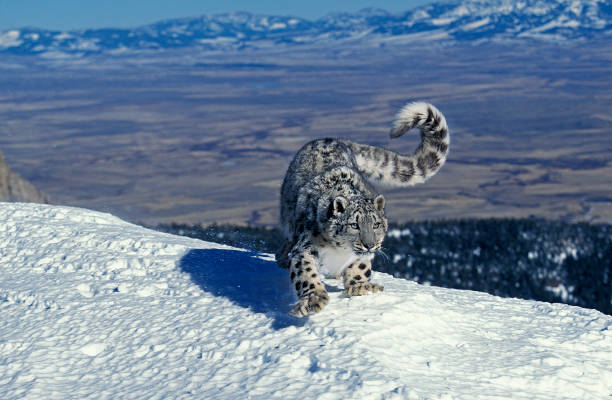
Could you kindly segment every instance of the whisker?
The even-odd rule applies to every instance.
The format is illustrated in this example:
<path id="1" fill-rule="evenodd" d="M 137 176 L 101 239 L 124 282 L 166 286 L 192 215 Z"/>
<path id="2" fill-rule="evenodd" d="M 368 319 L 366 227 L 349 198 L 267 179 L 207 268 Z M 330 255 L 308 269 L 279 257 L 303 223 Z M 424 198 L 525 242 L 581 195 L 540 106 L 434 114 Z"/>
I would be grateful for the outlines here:
<path id="1" fill-rule="evenodd" d="M 389 255 L 386 253 L 381 249 L 380 249 L 376 251 L 377 256 L 378 255 L 380 255 L 387 261 L 391 260 L 390 259 Z"/>

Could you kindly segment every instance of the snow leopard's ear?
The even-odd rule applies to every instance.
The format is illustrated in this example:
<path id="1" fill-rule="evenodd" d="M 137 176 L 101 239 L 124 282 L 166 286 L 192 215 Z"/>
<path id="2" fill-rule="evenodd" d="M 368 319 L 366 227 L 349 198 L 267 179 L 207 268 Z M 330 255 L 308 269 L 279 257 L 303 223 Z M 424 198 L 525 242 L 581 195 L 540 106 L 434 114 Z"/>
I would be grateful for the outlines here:
<path id="1" fill-rule="evenodd" d="M 374 198 L 373 202 L 376 207 L 378 211 L 384 212 L 385 203 L 385 199 L 383 195 L 379 195 Z"/>
<path id="2" fill-rule="evenodd" d="M 329 207 L 328 216 L 328 217 L 335 216 L 336 216 L 342 213 L 346 210 L 348 204 L 348 200 L 342 196 L 338 196 L 333 199 Z"/>

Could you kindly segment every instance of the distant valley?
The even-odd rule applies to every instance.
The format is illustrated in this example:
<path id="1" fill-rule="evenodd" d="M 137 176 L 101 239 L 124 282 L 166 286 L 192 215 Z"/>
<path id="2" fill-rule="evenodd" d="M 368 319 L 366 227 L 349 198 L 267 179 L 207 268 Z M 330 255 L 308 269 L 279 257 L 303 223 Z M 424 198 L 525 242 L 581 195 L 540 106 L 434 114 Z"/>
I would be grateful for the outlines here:
<path id="1" fill-rule="evenodd" d="M 23 30 L 12 40 L 5 31 L 0 48 L 0 148 L 11 166 L 57 203 L 108 211 L 132 221 L 153 225 L 161 222 L 230 223 L 268 226 L 277 224 L 279 186 L 292 155 L 309 139 L 331 136 L 347 138 L 410 153 L 418 144 L 418 133 L 392 141 L 386 136 L 393 116 L 406 101 L 421 99 L 434 103 L 446 114 L 451 131 L 451 149 L 448 162 L 436 177 L 424 185 L 404 190 L 380 188 L 388 198 L 389 216 L 394 221 L 475 217 L 535 217 L 601 223 L 612 222 L 612 59 L 608 2 L 590 0 L 577 9 L 573 2 L 531 1 L 514 14 L 516 33 L 529 26 L 551 34 L 545 38 L 515 37 L 500 0 L 466 15 L 459 6 L 431 6 L 428 16 L 448 17 L 438 30 L 448 33 L 444 40 L 422 25 L 421 39 L 412 31 L 368 32 L 367 39 L 351 40 L 337 36 L 297 44 L 280 35 L 265 43 L 254 34 L 245 45 L 225 49 L 198 45 L 162 46 L 147 50 L 131 48 L 115 53 L 110 47 L 88 52 L 61 50 L 55 38 L 42 50 L 23 39 Z M 356 15 L 332 16 L 336 27 L 375 24 L 388 27 L 419 15 L 416 10 L 397 17 L 373 9 Z M 483 35 L 472 39 L 456 36 L 469 24 L 486 15 L 495 29 L 469 25 Z M 188 25 L 189 20 L 155 24 L 155 29 Z M 460 4 L 475 7 L 486 3 L 469 0 Z M 562 27 L 553 21 L 574 21 Z"/>
<path id="2" fill-rule="evenodd" d="M 305 142 L 316 137 L 336 136 L 384 146 L 397 151 L 410 152 L 416 147 L 418 134 L 392 141 L 386 137 L 392 116 L 407 100 L 422 99 L 433 102 L 446 114 L 451 130 L 451 151 L 447 165 L 427 184 L 404 190 L 380 188 L 389 198 L 389 216 L 396 221 L 437 218 L 530 216 L 601 222 L 612 221 L 611 153 L 612 149 L 612 64 L 609 41 L 570 47 L 489 45 L 423 49 L 401 46 L 379 49 L 341 48 L 307 51 L 248 51 L 226 54 L 206 54 L 177 50 L 173 57 L 89 58 L 80 63 L 53 63 L 14 56 L 4 57 L 0 63 L 0 147 L 13 167 L 57 202 L 112 212 L 128 219 L 153 224 L 158 222 L 225 223 L 272 225 L 277 221 L 278 193 L 282 177 L 293 153 Z"/>

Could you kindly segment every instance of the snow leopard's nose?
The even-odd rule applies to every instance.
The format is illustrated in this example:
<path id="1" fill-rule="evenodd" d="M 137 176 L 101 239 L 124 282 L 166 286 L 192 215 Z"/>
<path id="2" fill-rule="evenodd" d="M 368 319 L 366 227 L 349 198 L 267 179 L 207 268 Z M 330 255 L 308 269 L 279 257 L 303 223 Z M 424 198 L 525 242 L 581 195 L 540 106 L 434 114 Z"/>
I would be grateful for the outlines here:
<path id="1" fill-rule="evenodd" d="M 373 249 L 376 245 L 376 237 L 374 233 L 371 229 L 366 229 L 368 230 L 362 230 L 361 233 L 361 241 L 365 248 L 366 247 L 368 251 L 369 250 Z"/>
<path id="2" fill-rule="evenodd" d="M 367 250 L 371 250 L 374 246 L 375 248 L 375 243 L 371 241 L 366 241 L 362 240 L 362 243 Z"/>

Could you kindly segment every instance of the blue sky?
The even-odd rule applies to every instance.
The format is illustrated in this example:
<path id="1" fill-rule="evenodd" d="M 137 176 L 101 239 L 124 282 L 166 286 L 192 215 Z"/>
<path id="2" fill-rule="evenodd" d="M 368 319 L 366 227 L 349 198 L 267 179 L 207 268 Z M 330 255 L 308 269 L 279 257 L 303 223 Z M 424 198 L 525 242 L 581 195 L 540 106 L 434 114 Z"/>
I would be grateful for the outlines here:
<path id="1" fill-rule="evenodd" d="M 433 0 L 288 0 L 228 0 L 224 1 L 188 0 L 0 0 L 0 31 L 9 29 L 29 26 L 51 29 L 76 29 L 88 27 L 96 28 L 103 27 L 125 27 L 141 25 L 169 18 L 192 16 L 209 13 L 220 13 L 232 11 L 249 11 L 255 13 L 286 15 L 293 15 L 309 19 L 315 19 L 330 12 L 345 11 L 355 11 L 367 7 L 382 8 L 392 12 L 403 11 L 425 4 L 433 2 Z"/>

